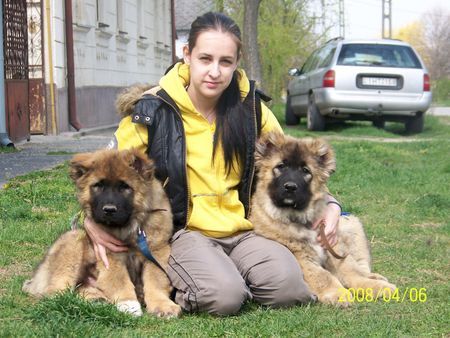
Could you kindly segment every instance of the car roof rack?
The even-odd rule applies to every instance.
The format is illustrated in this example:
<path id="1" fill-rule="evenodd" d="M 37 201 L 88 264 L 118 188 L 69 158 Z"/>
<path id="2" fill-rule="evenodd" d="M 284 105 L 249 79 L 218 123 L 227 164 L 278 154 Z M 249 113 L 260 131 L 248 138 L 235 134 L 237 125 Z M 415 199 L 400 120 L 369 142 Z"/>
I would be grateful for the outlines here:
<path id="1" fill-rule="evenodd" d="M 397 41 L 404 42 L 404 41 L 398 38 L 382 38 L 386 40 L 390 40 Z"/>
<path id="2" fill-rule="evenodd" d="M 327 44 L 333 41 L 337 41 L 342 40 L 345 38 L 343 37 L 340 36 L 332 38 L 325 42 L 327 43 L 324 44 Z"/>

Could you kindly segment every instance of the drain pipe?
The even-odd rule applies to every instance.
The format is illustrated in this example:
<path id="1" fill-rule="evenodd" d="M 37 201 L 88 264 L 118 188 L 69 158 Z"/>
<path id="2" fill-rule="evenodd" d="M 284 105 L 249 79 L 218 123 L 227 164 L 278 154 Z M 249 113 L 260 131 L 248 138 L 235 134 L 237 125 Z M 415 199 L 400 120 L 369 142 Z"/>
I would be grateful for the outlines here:
<path id="1" fill-rule="evenodd" d="M 171 33 L 172 53 L 172 62 L 173 64 L 177 62 L 176 49 L 176 33 L 175 14 L 175 5 L 174 0 L 171 0 Z"/>
<path id="2" fill-rule="evenodd" d="M 77 131 L 81 129 L 81 125 L 78 120 L 76 106 L 75 84 L 74 65 L 73 30 L 72 7 L 72 0 L 65 0 L 65 30 L 66 44 L 67 66 L 68 99 L 69 121 L 70 125 L 77 130 Z"/>
<path id="3" fill-rule="evenodd" d="M 50 0 L 45 0 L 46 22 L 47 37 L 48 61 L 49 86 L 50 92 L 51 123 L 52 134 L 56 136 L 58 130 L 57 125 L 56 115 L 55 100 L 54 90 L 53 61 L 52 36 L 51 29 L 51 15 Z"/>
<path id="4" fill-rule="evenodd" d="M 14 147 L 13 142 L 9 138 L 6 128 L 5 91 L 4 61 L 3 24 L 3 1 L 0 1 L 0 18 L 2 18 L 2 23 L 0 26 L 0 145 L 8 147 Z"/>

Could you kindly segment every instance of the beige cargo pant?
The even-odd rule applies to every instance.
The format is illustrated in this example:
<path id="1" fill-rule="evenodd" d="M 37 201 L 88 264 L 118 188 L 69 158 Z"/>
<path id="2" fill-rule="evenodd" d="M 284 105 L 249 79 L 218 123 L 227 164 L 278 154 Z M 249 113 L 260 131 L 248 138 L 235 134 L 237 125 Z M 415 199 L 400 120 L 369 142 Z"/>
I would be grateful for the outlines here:
<path id="1" fill-rule="evenodd" d="M 303 274 L 295 258 L 287 248 L 278 243 L 256 235 L 252 232 L 246 232 L 227 238 L 213 238 L 207 237 L 196 231 L 181 230 L 173 235 L 171 254 L 169 261 L 168 273 L 176 292 L 175 301 L 187 312 L 206 312 L 218 315 L 228 315 L 237 313 L 245 301 L 252 299 L 261 304 L 272 307 L 281 307 L 308 303 L 316 300 L 316 296 L 312 294 L 303 279 Z"/>

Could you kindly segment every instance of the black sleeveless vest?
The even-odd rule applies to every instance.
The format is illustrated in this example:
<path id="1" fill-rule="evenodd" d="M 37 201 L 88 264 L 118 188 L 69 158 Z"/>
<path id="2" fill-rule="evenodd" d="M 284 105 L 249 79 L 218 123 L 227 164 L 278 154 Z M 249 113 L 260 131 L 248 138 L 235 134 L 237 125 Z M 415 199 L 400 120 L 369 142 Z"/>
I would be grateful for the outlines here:
<path id="1" fill-rule="evenodd" d="M 186 145 L 184 129 L 180 111 L 176 104 L 162 88 L 156 95 L 145 95 L 137 101 L 132 116 L 133 122 L 147 125 L 148 131 L 148 143 L 147 154 L 156 164 L 156 177 L 166 184 L 164 188 L 169 198 L 172 210 L 175 231 L 185 227 L 188 221 L 189 197 L 186 163 Z M 261 99 L 267 102 L 271 99 L 256 89 L 254 81 L 250 81 L 250 89 L 249 93 L 243 102 L 246 114 L 245 126 L 247 141 L 247 155 L 245 160 L 243 173 L 239 187 L 239 197 L 245 208 L 245 216 L 248 217 L 250 210 L 250 204 L 254 175 L 254 159 L 255 143 L 261 131 Z"/>

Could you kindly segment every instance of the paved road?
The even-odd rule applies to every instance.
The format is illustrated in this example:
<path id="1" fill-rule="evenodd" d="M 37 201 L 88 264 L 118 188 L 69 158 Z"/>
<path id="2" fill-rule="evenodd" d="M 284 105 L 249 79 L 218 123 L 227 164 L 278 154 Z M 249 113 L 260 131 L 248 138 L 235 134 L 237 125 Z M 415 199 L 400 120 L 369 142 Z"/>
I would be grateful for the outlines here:
<path id="1" fill-rule="evenodd" d="M 450 116 L 450 107 L 431 107 L 427 112 L 427 114 L 431 115 L 440 116 Z"/>
<path id="2" fill-rule="evenodd" d="M 112 137 L 113 129 L 102 130 L 78 133 L 63 133 L 57 136 L 31 136 L 30 142 L 23 142 L 15 145 L 18 151 L 9 153 L 0 153 L 0 189 L 10 179 L 37 170 L 49 169 L 71 158 L 74 153 L 93 151 L 105 147 Z"/>

